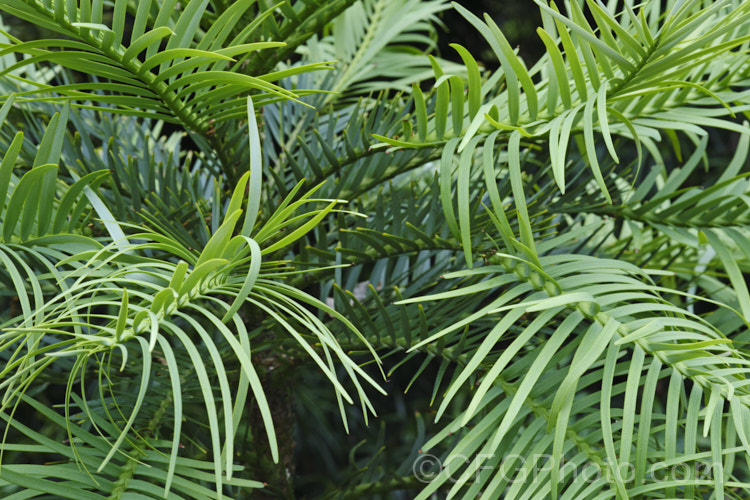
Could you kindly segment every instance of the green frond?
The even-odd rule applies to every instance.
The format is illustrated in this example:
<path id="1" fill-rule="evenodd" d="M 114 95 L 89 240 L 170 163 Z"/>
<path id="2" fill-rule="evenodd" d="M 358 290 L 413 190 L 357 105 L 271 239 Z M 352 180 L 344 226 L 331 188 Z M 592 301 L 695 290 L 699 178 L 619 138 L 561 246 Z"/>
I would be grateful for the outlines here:
<path id="1" fill-rule="evenodd" d="M 462 53 L 469 75 L 469 91 L 460 104 L 452 106 L 453 135 L 444 135 L 448 115 L 437 111 L 425 128 L 436 132 L 410 137 L 376 136 L 384 143 L 401 148 L 433 148 L 454 136 L 462 139 L 458 151 L 465 149 L 474 136 L 486 137 L 495 128 L 507 136 L 517 129 L 529 143 L 547 143 L 553 161 L 555 177 L 563 193 L 566 186 L 564 173 L 570 138 L 583 137 L 589 165 L 601 189 L 607 191 L 596 152 L 596 134 L 602 134 L 613 158 L 618 159 L 611 139 L 614 134 L 648 145 L 643 136 L 648 134 L 660 141 L 661 132 L 679 131 L 705 134 L 703 127 L 716 127 L 748 134 L 748 128 L 727 118 L 736 116 L 734 105 L 744 106 L 744 93 L 731 90 L 733 78 L 738 83 L 746 79 L 742 71 L 720 75 L 715 68 L 742 67 L 741 57 L 735 49 L 748 42 L 741 29 L 750 21 L 747 6 L 721 2 L 693 13 L 687 25 L 677 29 L 671 25 L 648 26 L 649 36 L 643 39 L 646 27 L 617 18 L 594 2 L 586 2 L 598 25 L 598 32 L 589 26 L 579 5 L 574 1 L 570 17 L 565 17 L 555 6 L 537 2 L 545 16 L 554 20 L 556 31 L 551 33 L 540 28 L 539 35 L 548 51 L 529 73 L 524 63 L 510 48 L 504 36 L 490 18 L 483 22 L 459 4 L 454 7 L 479 30 L 500 60 L 502 69 L 487 78 L 481 91 L 477 87 L 478 77 L 470 53 Z M 430 99 L 444 110 L 447 97 L 438 90 Z M 711 24 L 720 14 L 730 20 L 728 27 Z M 446 71 L 441 69 L 435 73 L 437 89 L 441 88 Z M 598 54 L 598 68 L 586 54 Z M 671 36 L 680 36 L 679 49 Z M 476 117 L 480 104 L 486 112 Z M 586 75 L 581 58 L 588 63 Z M 463 124 L 467 116 L 470 123 L 467 129 Z M 546 107 L 539 108 L 539 101 L 547 103 Z M 559 96 L 562 108 L 556 103 Z"/>
<path id="2" fill-rule="evenodd" d="M 644 2 L 609 0 L 534 1 L 542 23 L 529 31 L 543 54 L 533 62 L 513 20 L 478 15 L 467 3 L 432 0 L 202 0 L 90 1 L 6 0 L 0 8 L 0 247 L 0 496 L 4 498 L 377 498 L 744 498 L 750 491 L 749 391 L 750 235 L 748 93 L 750 5 L 739 0 Z M 438 45 L 458 15 L 479 33 L 483 51 L 467 37 Z"/>

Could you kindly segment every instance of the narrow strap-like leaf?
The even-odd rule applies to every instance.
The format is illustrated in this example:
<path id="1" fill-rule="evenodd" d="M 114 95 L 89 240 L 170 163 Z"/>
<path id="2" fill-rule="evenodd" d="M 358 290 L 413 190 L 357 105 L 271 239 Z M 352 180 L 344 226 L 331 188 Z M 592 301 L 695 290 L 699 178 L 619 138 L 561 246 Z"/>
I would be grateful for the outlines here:
<path id="1" fill-rule="evenodd" d="M 509 171 L 512 191 L 514 199 L 518 212 L 521 242 L 533 252 L 532 258 L 536 259 L 535 243 L 528 212 L 522 178 L 520 155 L 520 143 L 521 135 L 519 131 L 514 131 L 511 135 L 508 147 Z"/>
<path id="2" fill-rule="evenodd" d="M 250 249 L 250 266 L 242 286 L 239 292 L 236 296 L 230 307 L 222 318 L 223 324 L 230 320 L 244 303 L 252 290 L 260 272 L 261 260 L 261 250 L 259 246 L 254 240 L 243 235 L 241 235 L 248 245 Z"/>
<path id="3" fill-rule="evenodd" d="M 142 35 L 133 41 L 123 55 L 122 62 L 126 65 L 141 52 L 153 44 L 160 41 L 162 38 L 175 34 L 167 27 L 162 26 L 154 29 Z"/>
<path id="4" fill-rule="evenodd" d="M 437 139 L 440 140 L 444 138 L 447 123 L 450 100 L 450 94 L 449 83 L 445 80 L 439 82 L 437 81 L 442 80 L 443 72 L 436 60 L 430 55 L 430 59 L 436 79 L 436 106 L 434 122 Z"/>
<path id="5" fill-rule="evenodd" d="M 450 45 L 458 52 L 464 63 L 467 69 L 468 79 L 468 105 L 469 119 L 472 120 L 477 113 L 481 104 L 481 75 L 476 61 L 470 53 L 464 47 L 455 43 Z"/>
<path id="6" fill-rule="evenodd" d="M 7 199 L 9 195 L 8 190 L 12 172 L 18 155 L 21 150 L 23 142 L 23 132 L 17 132 L 6 151 L 0 164 L 0 215 L 5 208 Z M 4 227 L 7 220 L 7 213 L 3 224 Z"/>
<path id="7" fill-rule="evenodd" d="M 570 84 L 566 67 L 561 53 L 557 45 L 550 35 L 541 27 L 536 29 L 539 36 L 547 49 L 551 61 L 553 66 L 557 84 L 556 87 L 558 89 L 561 100 L 566 109 L 570 109 L 572 104 L 570 92 Z"/>
<path id="8" fill-rule="evenodd" d="M 424 96 L 418 84 L 414 83 L 412 86 L 412 95 L 414 96 L 415 110 L 417 117 L 417 129 L 419 141 L 424 142 L 427 136 L 427 111 Z"/>
<path id="9" fill-rule="evenodd" d="M 453 182 L 453 177 L 452 173 L 453 169 L 454 152 L 459 140 L 458 138 L 452 138 L 445 146 L 443 150 L 440 162 L 439 180 L 440 186 L 440 194 L 443 210 L 449 229 L 455 238 L 460 239 L 460 233 L 458 223 L 455 214 L 452 192 Z"/>
<path id="10" fill-rule="evenodd" d="M 62 150 L 64 136 L 66 132 L 67 125 L 70 108 L 70 102 L 67 102 L 61 112 L 56 114 L 52 117 L 39 146 L 37 154 L 34 160 L 33 167 L 46 164 L 58 164 Z"/>
<path id="11" fill-rule="evenodd" d="M 259 133 L 252 100 L 249 96 L 247 99 L 247 112 L 249 140 L 250 163 L 249 167 L 250 171 L 250 179 L 249 192 L 247 206 L 245 213 L 245 218 L 240 233 L 241 234 L 249 237 L 254 227 L 260 206 L 262 175 L 262 157 Z"/>
<path id="12" fill-rule="evenodd" d="M 140 386 L 134 403 L 129 418 L 120 432 L 120 434 L 99 466 L 96 472 L 101 472 L 106 466 L 114 455 L 119 449 L 122 443 L 126 438 L 138 415 L 148 390 L 148 384 L 151 374 L 151 355 L 148 349 L 148 344 L 145 339 L 137 336 L 135 337 L 141 348 L 141 357 L 142 361 Z"/>

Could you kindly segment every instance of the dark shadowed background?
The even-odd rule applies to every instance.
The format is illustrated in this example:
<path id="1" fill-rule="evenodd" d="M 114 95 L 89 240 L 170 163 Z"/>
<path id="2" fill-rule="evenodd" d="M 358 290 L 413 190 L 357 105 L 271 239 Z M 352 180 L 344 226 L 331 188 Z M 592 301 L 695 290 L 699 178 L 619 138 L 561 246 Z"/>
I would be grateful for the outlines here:
<path id="1" fill-rule="evenodd" d="M 538 7 L 530 0 L 507 1 L 499 0 L 463 0 L 459 3 L 481 18 L 485 12 L 497 23 L 512 46 L 518 46 L 520 55 L 525 59 L 527 65 L 533 64 L 542 53 L 544 47 L 536 33 L 537 26 L 541 26 L 541 19 Z M 494 54 L 486 42 L 471 24 L 467 21 L 454 9 L 449 9 L 443 13 L 441 17 L 448 31 L 439 38 L 439 47 L 442 56 L 449 59 L 460 61 L 455 51 L 448 45 L 452 43 L 459 43 L 467 48 L 472 55 L 488 67 L 496 67 L 498 63 Z"/>

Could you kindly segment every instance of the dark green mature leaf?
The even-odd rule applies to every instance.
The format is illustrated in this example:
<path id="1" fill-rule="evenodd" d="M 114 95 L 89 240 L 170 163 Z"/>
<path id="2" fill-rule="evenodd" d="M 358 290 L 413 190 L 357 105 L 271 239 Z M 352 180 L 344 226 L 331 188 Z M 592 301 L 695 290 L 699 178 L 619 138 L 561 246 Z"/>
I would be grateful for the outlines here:
<path id="1" fill-rule="evenodd" d="M 3 232 L 0 248 L 0 413 L 8 428 L 1 446 L 0 495 L 4 498 L 242 498 L 248 496 L 338 498 L 744 498 L 750 492 L 748 358 L 750 300 L 745 275 L 750 269 L 750 182 L 747 175 L 748 56 L 748 2 L 536 2 L 541 13 L 539 61 L 522 59 L 506 19 L 483 18 L 454 2 L 455 11 L 477 29 L 500 66 L 489 72 L 466 39 L 452 45 L 463 64 L 450 63 L 433 54 L 446 1 L 436 0 L 304 0 L 274 3 L 253 0 L 71 1 L 7 0 L 0 10 L 58 34 L 23 42 L 4 32 L 0 40 L 0 220 Z"/>

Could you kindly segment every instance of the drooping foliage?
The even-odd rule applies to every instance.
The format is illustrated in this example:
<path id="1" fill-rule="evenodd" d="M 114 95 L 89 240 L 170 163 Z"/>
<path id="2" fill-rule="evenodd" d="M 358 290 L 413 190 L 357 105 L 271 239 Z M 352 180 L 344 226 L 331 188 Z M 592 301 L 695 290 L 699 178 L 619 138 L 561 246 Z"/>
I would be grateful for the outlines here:
<path id="1" fill-rule="evenodd" d="M 235 0 L 80 0 L 4 0 L 0 5 L 0 279 L 2 285 L 0 494 L 5 498 L 416 498 L 745 498 L 750 490 L 750 370 L 747 351 L 750 299 L 745 274 L 750 271 L 749 90 L 750 4 L 741 0 L 648 2 L 585 0 L 535 1 L 543 22 L 537 33 L 546 53 L 537 61 L 524 61 L 494 19 L 442 0 Z M 457 64 L 436 54 L 441 12 L 452 8 L 474 26 L 498 60 L 498 70 L 487 70 L 466 47 L 453 43 Z M 23 41 L 15 25 L 22 21 L 45 35 Z"/>

